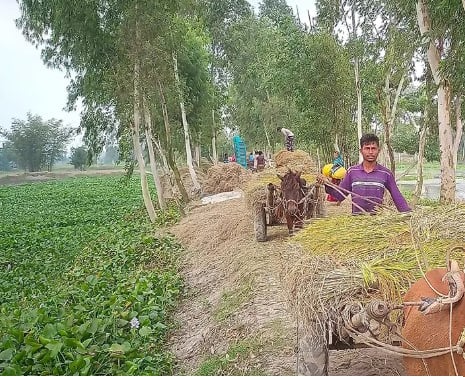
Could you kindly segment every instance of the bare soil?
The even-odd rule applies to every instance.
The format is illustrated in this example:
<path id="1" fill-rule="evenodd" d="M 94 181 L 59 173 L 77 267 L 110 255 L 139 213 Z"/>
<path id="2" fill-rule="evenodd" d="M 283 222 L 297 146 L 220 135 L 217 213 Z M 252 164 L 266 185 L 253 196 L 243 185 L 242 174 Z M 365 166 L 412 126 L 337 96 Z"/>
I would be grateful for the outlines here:
<path id="1" fill-rule="evenodd" d="M 292 251 L 288 242 L 287 229 L 284 225 L 268 227 L 268 241 L 263 243 L 255 242 L 252 219 L 246 208 L 245 199 L 241 198 L 192 208 L 179 224 L 169 230 L 186 246 L 182 263 L 186 284 L 186 294 L 176 315 L 178 327 L 171 336 L 171 348 L 177 360 L 177 375 L 211 374 L 236 375 L 296 375 L 298 368 L 297 353 L 298 325 L 294 314 L 288 302 L 288 295 L 283 286 L 282 281 L 286 265 L 292 262 Z M 329 375 L 402 375 L 404 371 L 400 359 L 374 349 L 357 349 L 353 350 L 330 351 Z M 340 206 L 330 203 L 328 207 L 328 214 L 340 211 L 350 211 L 350 202 Z"/>

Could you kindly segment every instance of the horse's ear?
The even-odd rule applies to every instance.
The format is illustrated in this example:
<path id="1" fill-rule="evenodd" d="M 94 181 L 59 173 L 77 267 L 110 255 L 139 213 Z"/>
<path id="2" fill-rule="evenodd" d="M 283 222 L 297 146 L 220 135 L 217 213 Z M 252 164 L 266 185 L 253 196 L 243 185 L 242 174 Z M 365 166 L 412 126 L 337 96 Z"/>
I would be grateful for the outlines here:
<path id="1" fill-rule="evenodd" d="M 283 177 L 278 174 L 277 173 L 277 176 L 282 182 L 283 178 Z"/>

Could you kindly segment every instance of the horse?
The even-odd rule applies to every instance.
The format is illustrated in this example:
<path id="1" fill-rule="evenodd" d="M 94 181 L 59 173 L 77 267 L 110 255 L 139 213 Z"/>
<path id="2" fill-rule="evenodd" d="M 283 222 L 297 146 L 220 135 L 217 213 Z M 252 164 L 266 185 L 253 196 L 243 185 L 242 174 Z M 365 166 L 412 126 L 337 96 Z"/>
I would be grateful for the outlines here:
<path id="1" fill-rule="evenodd" d="M 439 296 L 432 289 L 430 285 L 443 295 L 447 295 L 451 291 L 452 295 L 458 296 L 443 279 L 447 271 L 445 268 L 436 268 L 426 273 L 425 277 L 413 284 L 404 296 L 404 302 L 423 303 L 418 310 L 415 306 L 405 306 L 404 313 L 404 323 L 402 331 L 403 341 L 403 347 L 408 349 L 427 350 L 455 347 L 462 336 L 462 332 L 465 327 L 465 298 L 458 299 L 452 307 L 452 314 L 450 310 L 450 304 L 444 304 L 434 310 L 429 314 L 425 315 L 425 307 L 437 302 L 428 298 Z M 454 350 L 441 355 L 423 359 L 404 357 L 405 372 L 409 375 L 456 375 L 453 360 L 455 361 L 455 366 L 459 375 L 465 375 L 465 361 L 463 356 Z M 463 272 L 457 271 L 462 280 L 462 289 L 464 276 Z"/>
<path id="2" fill-rule="evenodd" d="M 281 202 L 289 233 L 292 237 L 295 228 L 299 229 L 303 228 L 303 223 L 306 213 L 306 183 L 305 179 L 301 178 L 301 172 L 292 172 L 291 170 L 283 176 L 277 175 L 281 181 Z"/>

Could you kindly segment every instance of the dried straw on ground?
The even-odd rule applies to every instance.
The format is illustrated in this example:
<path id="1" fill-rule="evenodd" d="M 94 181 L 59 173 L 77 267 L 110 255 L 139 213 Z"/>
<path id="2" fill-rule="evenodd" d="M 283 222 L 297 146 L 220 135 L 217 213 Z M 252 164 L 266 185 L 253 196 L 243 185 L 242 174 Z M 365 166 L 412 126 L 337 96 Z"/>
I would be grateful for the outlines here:
<path id="1" fill-rule="evenodd" d="M 318 172 L 318 167 L 316 163 L 307 152 L 301 150 L 297 150 L 293 152 L 290 152 L 286 150 L 280 150 L 275 154 L 274 159 L 276 166 L 277 170 L 284 173 L 289 169 L 302 172 L 302 173 L 315 174 Z"/>
<path id="2" fill-rule="evenodd" d="M 251 176 L 251 172 L 245 169 L 241 165 L 234 163 L 219 163 L 210 167 L 207 172 L 202 186 L 205 193 L 210 194 L 215 194 L 223 192 L 233 191 L 234 189 L 238 188 L 245 182 L 249 180 Z"/>
<path id="3" fill-rule="evenodd" d="M 161 176 L 161 181 L 163 188 L 163 192 L 165 199 L 181 198 L 181 196 L 175 181 L 174 180 L 174 176 L 170 177 L 167 173 Z M 182 182 L 190 199 L 195 199 L 198 195 L 197 189 L 196 191 L 191 176 L 188 167 L 180 167 L 179 171 Z M 201 187 L 206 178 L 205 174 L 199 168 L 195 168 L 196 176 L 199 183 Z"/>
<path id="4" fill-rule="evenodd" d="M 458 245 L 463 245 L 465 241 L 465 205 L 417 209 L 412 214 L 382 213 L 375 216 L 357 216 L 341 215 L 313 222 L 292 240 L 293 247 L 300 260 L 288 268 L 286 275 L 286 284 L 291 295 L 291 302 L 310 331 L 317 330 L 312 324 L 322 320 L 323 322 L 340 320 L 340 310 L 344 305 L 357 302 L 364 303 L 376 298 L 392 303 L 400 303 L 402 295 L 407 291 L 411 283 L 417 280 L 426 271 L 435 267 L 445 267 L 447 251 Z M 457 254 L 451 257 L 462 262 L 463 255 Z"/>

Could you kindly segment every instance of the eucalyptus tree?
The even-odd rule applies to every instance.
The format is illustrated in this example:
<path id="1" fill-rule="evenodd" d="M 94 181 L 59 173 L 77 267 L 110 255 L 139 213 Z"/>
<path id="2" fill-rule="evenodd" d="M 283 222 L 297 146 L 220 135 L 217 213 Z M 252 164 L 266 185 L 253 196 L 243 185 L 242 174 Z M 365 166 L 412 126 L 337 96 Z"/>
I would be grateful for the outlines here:
<path id="1" fill-rule="evenodd" d="M 379 69 L 378 74 L 374 74 L 370 81 L 376 86 L 380 117 L 384 135 L 384 147 L 387 151 L 391 170 L 395 173 L 395 161 L 391 139 L 394 129 L 400 101 L 404 88 L 408 86 L 414 74 L 414 53 L 419 50 L 417 45 L 418 39 L 414 23 L 407 18 L 399 16 L 391 3 L 381 0 L 367 2 L 367 5 L 359 7 L 369 20 L 372 14 L 377 14 L 376 22 L 362 24 L 362 33 L 372 35 L 372 40 L 367 46 L 375 64 Z"/>
<path id="2" fill-rule="evenodd" d="M 174 157 L 169 115 L 179 103 L 179 96 L 176 104 L 169 100 L 169 91 L 176 93 L 174 82 L 172 33 L 175 16 L 180 6 L 180 1 L 141 1 L 129 2 L 121 0 L 107 1 L 93 0 L 85 4 L 62 1 L 42 3 L 25 0 L 21 4 L 22 14 L 19 23 L 27 37 L 38 45 L 44 45 L 43 54 L 44 61 L 49 65 L 67 70 L 74 77 L 69 88 L 69 106 L 73 107 L 78 98 L 83 98 L 84 109 L 81 124 L 86 138 L 95 149 L 99 149 L 106 139 L 102 135 L 106 132 L 117 133 L 122 141 L 128 134 L 126 129 L 131 129 L 132 147 L 139 166 L 144 201 L 152 222 L 156 216 L 150 199 L 145 172 L 145 165 L 141 143 L 145 139 L 149 152 L 153 175 L 157 174 L 156 164 L 152 142 L 161 149 L 162 145 L 166 152 L 160 159 L 167 161 L 173 171 L 183 199 L 187 201 L 187 194 L 180 178 Z M 162 192 L 156 179 L 157 193 Z M 129 147 L 124 141 L 121 145 Z M 122 150 L 122 155 L 129 155 Z"/>
<path id="3" fill-rule="evenodd" d="M 465 14 L 464 6 L 457 0 L 449 2 L 434 1 L 427 3 L 423 0 L 418 0 L 416 4 L 416 11 L 419 29 L 426 43 L 427 57 L 434 81 L 437 86 L 439 139 L 441 154 L 441 178 L 440 201 L 446 203 L 454 202 L 456 185 L 455 178 L 455 171 L 457 159 L 457 154 L 462 135 L 461 105 L 464 85 L 460 80 L 456 80 L 453 70 L 441 70 L 442 61 L 448 62 L 449 67 L 455 67 L 463 61 L 463 57 L 465 37 L 461 23 Z M 455 122 L 450 121 L 453 115 L 451 101 L 455 97 Z M 457 56 L 456 50 L 460 51 Z"/>
<path id="4" fill-rule="evenodd" d="M 216 146 L 216 136 L 220 125 L 218 120 L 227 112 L 226 103 L 228 93 L 230 77 L 230 73 L 227 66 L 228 62 L 225 50 L 225 40 L 231 26 L 243 17 L 247 17 L 253 12 L 250 3 L 246 0 L 200 0 L 202 7 L 202 12 L 206 27 L 209 33 L 210 39 L 210 49 L 212 57 L 210 68 L 210 76 L 211 82 L 214 88 L 211 115 L 211 137 L 212 157 L 214 161 L 218 161 Z"/>
<path id="5" fill-rule="evenodd" d="M 358 140 L 362 135 L 362 90 L 360 61 L 363 57 L 363 53 L 364 49 L 363 42 L 359 35 L 359 31 L 363 22 L 368 20 L 360 16 L 359 11 L 360 5 L 358 0 L 320 0 L 316 2 L 319 25 L 339 37 L 341 41 L 345 40 L 353 62 L 355 88 L 357 101 L 356 114 L 356 120 Z M 358 159 L 361 161 L 361 154 Z"/>

